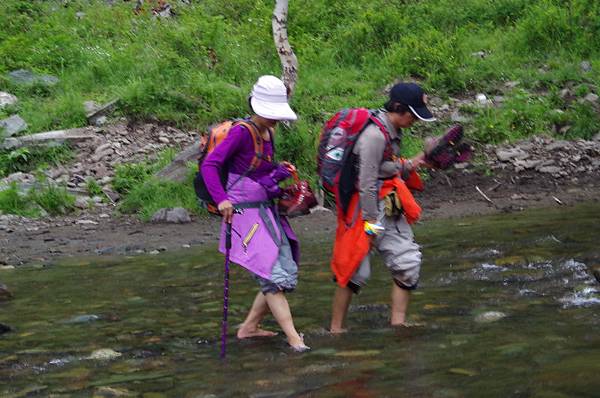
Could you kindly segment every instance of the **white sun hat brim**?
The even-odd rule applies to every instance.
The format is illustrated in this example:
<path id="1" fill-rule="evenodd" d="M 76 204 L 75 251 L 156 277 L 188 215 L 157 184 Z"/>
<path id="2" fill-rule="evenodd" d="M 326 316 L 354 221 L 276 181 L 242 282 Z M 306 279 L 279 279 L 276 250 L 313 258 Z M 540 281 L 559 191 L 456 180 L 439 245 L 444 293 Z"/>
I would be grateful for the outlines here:
<path id="1" fill-rule="evenodd" d="M 288 103 L 287 90 L 282 80 L 272 75 L 265 75 L 260 77 L 254 86 L 250 95 L 251 97 L 250 103 L 254 112 L 259 116 L 272 120 L 285 121 L 293 121 L 297 120 L 297 116 Z"/>
<path id="2" fill-rule="evenodd" d="M 260 100 L 253 96 L 250 101 L 253 111 L 258 115 L 267 119 L 276 120 L 293 121 L 297 120 L 297 115 L 291 108 L 287 102 L 269 102 Z"/>

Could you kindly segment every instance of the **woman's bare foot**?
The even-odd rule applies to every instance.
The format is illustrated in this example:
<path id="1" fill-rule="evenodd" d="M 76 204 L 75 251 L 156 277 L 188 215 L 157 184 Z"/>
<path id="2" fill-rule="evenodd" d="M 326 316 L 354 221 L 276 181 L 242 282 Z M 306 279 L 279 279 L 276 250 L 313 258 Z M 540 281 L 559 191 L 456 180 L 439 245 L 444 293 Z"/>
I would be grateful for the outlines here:
<path id="1" fill-rule="evenodd" d="M 237 338 L 242 339 L 258 337 L 272 337 L 277 335 L 277 332 L 269 331 L 256 327 L 253 328 L 242 325 L 237 332 Z"/>
<path id="2" fill-rule="evenodd" d="M 332 328 L 328 331 L 332 334 L 340 334 L 347 333 L 348 331 L 348 329 L 344 328 Z"/>
<path id="3" fill-rule="evenodd" d="M 295 336 L 291 338 L 288 338 L 288 343 L 291 349 L 295 352 L 301 353 L 304 352 L 311 350 L 311 348 L 306 345 L 305 344 L 303 338 L 304 336 L 300 333 L 297 337 Z"/>

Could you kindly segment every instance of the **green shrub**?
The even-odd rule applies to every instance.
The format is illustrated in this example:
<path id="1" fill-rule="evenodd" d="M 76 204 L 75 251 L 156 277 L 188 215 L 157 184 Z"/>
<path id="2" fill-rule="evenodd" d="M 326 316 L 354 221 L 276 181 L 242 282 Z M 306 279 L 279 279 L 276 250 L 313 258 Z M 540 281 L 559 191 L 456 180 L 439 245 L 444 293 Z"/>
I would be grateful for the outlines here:
<path id="1" fill-rule="evenodd" d="M 28 195 L 29 198 L 50 215 L 66 215 L 74 210 L 75 197 L 73 195 L 69 194 L 66 188 L 48 184 L 46 184 L 37 189 L 31 189 Z"/>
<path id="2" fill-rule="evenodd" d="M 196 195 L 194 191 L 192 181 L 195 170 L 191 169 L 187 179 L 185 183 L 166 181 L 162 181 L 152 178 L 148 179 L 142 184 L 134 186 L 119 206 L 119 210 L 125 213 L 137 213 L 143 221 L 148 221 L 156 211 L 162 208 L 183 207 L 195 213 L 199 212 Z"/>
<path id="3" fill-rule="evenodd" d="M 9 188 L 0 191 L 0 212 L 7 214 L 12 214 L 27 217 L 35 217 L 39 215 L 39 211 L 28 198 L 28 196 L 20 193 L 17 184 L 13 182 Z"/>
<path id="4" fill-rule="evenodd" d="M 176 155 L 176 150 L 172 148 L 168 148 L 159 154 L 157 159 L 153 161 L 146 161 L 138 163 L 130 163 L 118 165 L 115 170 L 115 175 L 112 182 L 113 188 L 118 192 L 122 194 L 126 194 L 131 191 L 134 187 L 141 185 L 146 181 L 154 174 L 170 163 Z"/>
<path id="5" fill-rule="evenodd" d="M 90 196 L 100 196 L 104 195 L 102 189 L 102 188 L 94 178 L 90 177 L 86 180 L 86 188 Z"/>

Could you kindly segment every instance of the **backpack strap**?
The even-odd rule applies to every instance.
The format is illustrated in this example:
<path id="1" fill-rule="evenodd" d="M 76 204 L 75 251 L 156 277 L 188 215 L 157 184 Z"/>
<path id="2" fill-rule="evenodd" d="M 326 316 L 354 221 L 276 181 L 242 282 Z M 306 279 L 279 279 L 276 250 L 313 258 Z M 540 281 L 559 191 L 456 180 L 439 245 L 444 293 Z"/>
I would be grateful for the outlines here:
<path id="1" fill-rule="evenodd" d="M 257 168 L 261 163 L 263 159 L 267 160 L 264 155 L 264 141 L 259 132 L 258 126 L 249 119 L 245 119 L 240 121 L 235 122 L 232 127 L 237 125 L 241 125 L 245 127 L 250 133 L 253 141 L 255 154 L 248 169 L 226 188 L 227 191 L 232 188 L 236 184 L 244 177 L 245 177 L 251 172 L 257 169 Z M 272 132 L 269 128 L 269 133 L 272 141 Z"/>
<path id="2" fill-rule="evenodd" d="M 237 122 L 236 125 L 241 125 L 245 127 L 250 133 L 253 141 L 255 154 L 251 162 L 249 172 L 257 169 L 264 158 L 265 160 L 264 151 L 264 140 L 259 132 L 258 126 L 249 119 L 245 119 L 245 120 Z M 269 134 L 272 140 L 272 132 L 269 128 Z"/>
<path id="3" fill-rule="evenodd" d="M 389 158 L 387 159 L 393 158 L 393 151 L 391 143 L 391 137 L 388 131 L 381 120 L 380 120 L 371 113 L 370 120 L 371 121 L 378 126 L 380 130 L 384 136 L 386 143 L 386 147 L 384 153 L 384 159 Z"/>

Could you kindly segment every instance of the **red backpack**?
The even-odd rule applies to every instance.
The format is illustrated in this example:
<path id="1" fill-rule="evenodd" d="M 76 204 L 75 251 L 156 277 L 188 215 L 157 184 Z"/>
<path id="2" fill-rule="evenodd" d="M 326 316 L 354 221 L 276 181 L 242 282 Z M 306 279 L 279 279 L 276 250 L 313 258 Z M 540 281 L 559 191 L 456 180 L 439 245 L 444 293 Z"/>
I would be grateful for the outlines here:
<path id="1" fill-rule="evenodd" d="M 323 189 L 331 194 L 342 193 L 348 194 L 354 189 L 357 179 L 352 150 L 360 134 L 371 123 L 375 123 L 380 129 L 386 138 L 386 142 L 390 143 L 390 136 L 380 120 L 373 116 L 372 112 L 365 108 L 355 108 L 353 109 L 345 109 L 337 113 L 325 123 L 320 138 L 317 161 L 317 172 L 320 177 Z M 391 150 L 391 144 L 387 146 L 386 152 Z"/>

